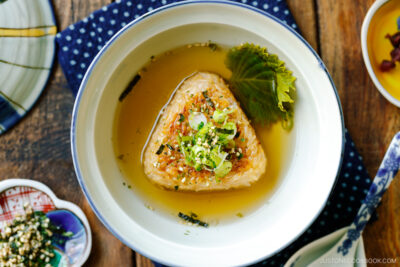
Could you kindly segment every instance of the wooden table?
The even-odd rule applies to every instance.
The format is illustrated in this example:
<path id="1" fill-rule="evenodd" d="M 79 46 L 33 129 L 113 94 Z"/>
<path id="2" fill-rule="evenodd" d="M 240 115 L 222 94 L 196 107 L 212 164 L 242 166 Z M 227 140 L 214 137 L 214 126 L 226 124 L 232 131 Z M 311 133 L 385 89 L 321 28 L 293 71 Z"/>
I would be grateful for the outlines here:
<path id="1" fill-rule="evenodd" d="M 360 40 L 361 25 L 364 17 L 373 0 L 288 0 L 289 5 L 306 39 L 321 56 L 332 76 L 338 89 L 342 103 L 346 125 L 354 140 L 370 174 L 374 175 L 392 137 L 400 128 L 400 110 L 384 99 L 377 91 L 368 75 L 362 59 Z M 52 188 L 58 197 L 71 201 L 79 205 L 87 215 L 93 232 L 93 244 L 92 253 L 86 265 L 91 266 L 152 266 L 151 262 L 140 255 L 136 254 L 108 232 L 94 214 L 79 187 L 73 168 L 70 149 L 70 121 L 74 98 L 69 89 L 59 64 L 56 63 L 48 85 L 32 110 L 18 125 L 0 137 L 0 178 L 24 177 L 38 180 L 45 183 Z M 400 261 L 400 180 L 396 179 L 383 199 L 382 204 L 378 209 L 379 220 L 369 224 L 363 234 L 368 258 L 397 258 L 397 265 Z M 59 29 L 63 30 L 69 25 L 82 19 L 112 0 L 53 0 Z"/>

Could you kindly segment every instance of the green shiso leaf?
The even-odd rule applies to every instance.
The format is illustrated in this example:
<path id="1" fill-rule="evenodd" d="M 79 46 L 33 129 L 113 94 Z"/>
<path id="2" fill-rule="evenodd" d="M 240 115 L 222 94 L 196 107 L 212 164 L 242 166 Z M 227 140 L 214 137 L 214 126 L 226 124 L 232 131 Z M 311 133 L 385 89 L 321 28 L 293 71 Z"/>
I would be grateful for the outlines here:
<path id="1" fill-rule="evenodd" d="M 256 45 L 247 43 L 242 45 L 231 48 L 227 54 L 226 63 L 227 67 L 233 72 L 230 81 L 232 87 L 232 91 L 241 104 L 250 119 L 262 124 L 269 125 L 280 120 L 285 129 L 290 130 L 293 125 L 293 109 L 295 90 L 295 78 L 289 70 L 285 67 L 284 62 L 280 60 L 276 55 L 268 54 L 267 49 Z"/>

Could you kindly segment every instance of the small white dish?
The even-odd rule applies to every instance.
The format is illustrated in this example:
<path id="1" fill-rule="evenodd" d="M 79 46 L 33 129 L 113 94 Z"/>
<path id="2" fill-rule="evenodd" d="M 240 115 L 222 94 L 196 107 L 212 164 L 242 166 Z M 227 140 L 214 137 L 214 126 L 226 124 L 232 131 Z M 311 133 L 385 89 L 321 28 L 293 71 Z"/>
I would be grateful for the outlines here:
<path id="1" fill-rule="evenodd" d="M 370 59 L 368 49 L 368 45 L 367 41 L 369 28 L 371 20 L 379 9 L 385 4 L 390 1 L 395 1 L 393 0 L 376 0 L 372 5 L 368 11 L 365 17 L 362 25 L 361 34 L 361 44 L 363 59 L 370 77 L 378 90 L 385 98 L 395 106 L 400 107 L 400 101 L 391 95 L 382 85 L 379 81 L 373 69 Z"/>
<path id="2" fill-rule="evenodd" d="M 99 218 L 110 231 L 124 243 L 141 254 L 166 265 L 178 266 L 221 266 L 246 265 L 257 262 L 273 254 L 287 246 L 307 229 L 322 210 L 336 180 L 342 158 L 344 126 L 339 99 L 333 83 L 323 63 L 315 52 L 298 33 L 276 18 L 253 7 L 229 1 L 184 1 L 159 8 L 132 22 L 115 35 L 99 53 L 90 66 L 84 78 L 75 103 L 71 131 L 72 154 L 78 180 L 89 202 Z M 176 216 L 169 216 L 148 209 L 140 195 L 121 186 L 125 180 L 118 167 L 111 138 L 118 98 L 135 73 L 141 69 L 152 55 L 157 55 L 180 46 L 209 40 L 230 47 L 246 42 L 252 42 L 267 47 L 270 52 L 278 55 L 297 78 L 297 100 L 294 127 L 291 133 L 293 137 L 293 147 L 280 178 L 280 184 L 272 195 L 257 210 L 238 220 L 211 226 L 206 229 L 182 224 Z M 190 229 L 190 235 L 184 235 Z"/>
<path id="3" fill-rule="evenodd" d="M 61 242 L 54 241 L 54 253 L 60 256 L 56 256 L 57 262 L 52 262 L 53 266 L 82 266 L 89 257 L 92 245 L 92 239 L 91 228 L 85 215 L 81 209 L 76 205 L 68 201 L 60 200 L 49 187 L 40 182 L 27 179 L 7 179 L 0 182 L 0 200 L 1 204 L 0 213 L 0 230 L 7 224 L 13 221 L 16 214 L 24 213 L 24 204 L 29 203 L 32 207 L 34 211 L 41 211 L 45 213 L 48 218 L 58 226 L 63 227 L 66 231 L 70 231 L 74 234 Z"/>

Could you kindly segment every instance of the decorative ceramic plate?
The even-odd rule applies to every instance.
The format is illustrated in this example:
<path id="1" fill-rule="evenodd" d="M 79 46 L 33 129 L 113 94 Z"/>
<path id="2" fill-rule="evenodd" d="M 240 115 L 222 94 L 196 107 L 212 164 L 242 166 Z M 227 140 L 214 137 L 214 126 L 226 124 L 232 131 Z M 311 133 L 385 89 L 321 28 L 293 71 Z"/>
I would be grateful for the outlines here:
<path id="1" fill-rule="evenodd" d="M 5 227 L 6 223 L 11 223 L 16 215 L 24 213 L 24 204 L 28 202 L 34 211 L 43 211 L 53 224 L 73 233 L 71 236 L 61 239 L 55 237 L 52 241 L 55 256 L 51 261 L 51 265 L 59 267 L 64 266 L 81 266 L 87 259 L 90 253 L 92 242 L 91 230 L 87 219 L 81 209 L 73 203 L 58 199 L 52 191 L 45 185 L 39 182 L 25 179 L 8 179 L 0 182 L 0 227 L 1 231 Z"/>
<path id="2" fill-rule="evenodd" d="M 0 0 L 0 134 L 7 130 L 20 120 L 33 105 L 44 88 L 50 74 L 55 52 L 55 44 L 54 40 L 57 29 L 51 5 L 49 0 Z"/>

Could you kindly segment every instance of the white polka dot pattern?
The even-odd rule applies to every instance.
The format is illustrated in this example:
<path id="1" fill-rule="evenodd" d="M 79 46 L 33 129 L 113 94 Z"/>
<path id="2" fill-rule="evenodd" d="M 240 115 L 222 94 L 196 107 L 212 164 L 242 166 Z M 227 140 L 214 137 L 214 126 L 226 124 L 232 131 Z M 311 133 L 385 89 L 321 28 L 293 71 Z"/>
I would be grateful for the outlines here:
<path id="1" fill-rule="evenodd" d="M 144 13 L 149 12 L 163 5 L 174 2 L 173 0 L 149 0 L 127 1 L 121 0 L 104 7 L 85 18 L 82 21 L 70 26 L 57 36 L 57 42 L 62 49 L 59 52 L 59 61 L 64 70 L 70 86 L 74 93 L 76 94 L 84 74 L 91 61 L 97 53 L 112 36 L 129 22 L 137 18 Z M 292 27 L 297 28 L 293 18 L 289 11 L 285 1 L 269 0 L 260 1 L 256 0 L 233 0 L 236 2 L 242 2 L 261 9 L 268 12 L 277 17 Z M 72 60 L 84 63 L 87 68 L 81 68 L 79 64 L 69 64 Z M 72 44 L 66 43 L 68 42 L 75 42 Z"/>

